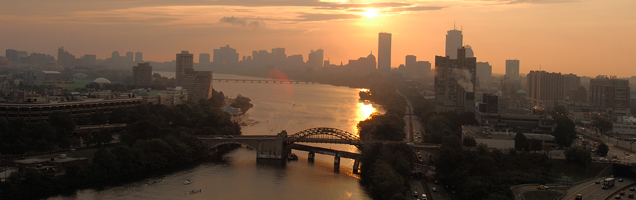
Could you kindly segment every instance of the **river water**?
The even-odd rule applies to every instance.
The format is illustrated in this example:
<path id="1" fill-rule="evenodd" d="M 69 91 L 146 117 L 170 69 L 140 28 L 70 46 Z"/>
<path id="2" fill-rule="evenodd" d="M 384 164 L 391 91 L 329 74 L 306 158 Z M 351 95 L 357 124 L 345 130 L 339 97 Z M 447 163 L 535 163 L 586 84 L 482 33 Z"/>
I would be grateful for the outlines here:
<path id="1" fill-rule="evenodd" d="M 139 181 L 101 189 L 83 189 L 69 195 L 52 197 L 48 199 L 223 199 L 340 199 L 347 200 L 370 199 L 359 182 L 359 177 L 352 173 L 353 160 L 342 158 L 339 172 L 334 172 L 333 156 L 316 154 L 315 163 L 307 163 L 307 152 L 293 150 L 299 157 L 299 161 L 289 161 L 284 167 L 257 164 L 255 151 L 244 148 L 240 148 L 226 155 L 224 162 L 201 164 L 192 168 Z M 384 112 L 370 105 L 359 102 L 358 89 L 320 84 L 294 84 L 213 82 L 213 88 L 228 96 L 235 97 L 239 94 L 250 98 L 254 105 L 242 119 L 260 122 L 252 125 L 242 126 L 242 135 L 274 135 L 285 129 L 290 134 L 316 127 L 328 127 L 337 128 L 357 134 L 356 124 L 376 111 Z M 310 145 L 354 152 L 359 151 L 356 147 L 349 145 L 325 144 L 310 144 Z M 214 79 L 260 79 L 258 78 L 221 74 L 214 74 Z M 157 72 L 165 76 L 174 78 L 174 72 Z M 164 179 L 159 183 L 148 185 L 153 179 Z M 201 189 L 201 193 L 189 194 L 189 191 Z M 188 179 L 194 182 L 188 185 L 182 183 Z"/>

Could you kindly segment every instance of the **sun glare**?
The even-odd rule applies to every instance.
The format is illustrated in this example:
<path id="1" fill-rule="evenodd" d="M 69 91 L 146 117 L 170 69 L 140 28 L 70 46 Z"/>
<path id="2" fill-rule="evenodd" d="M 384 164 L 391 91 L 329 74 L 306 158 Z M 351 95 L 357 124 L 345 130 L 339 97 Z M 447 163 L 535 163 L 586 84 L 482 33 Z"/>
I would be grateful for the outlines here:
<path id="1" fill-rule="evenodd" d="M 365 12 L 362 14 L 368 18 L 373 18 L 377 16 L 378 15 L 378 11 L 380 10 L 377 9 L 365 8 Z"/>

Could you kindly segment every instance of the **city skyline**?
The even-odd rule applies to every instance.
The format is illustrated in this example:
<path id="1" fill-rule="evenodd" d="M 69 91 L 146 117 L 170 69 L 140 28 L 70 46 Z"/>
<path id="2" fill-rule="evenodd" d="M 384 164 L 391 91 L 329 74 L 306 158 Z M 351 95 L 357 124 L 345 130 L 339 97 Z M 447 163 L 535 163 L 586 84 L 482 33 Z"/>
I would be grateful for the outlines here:
<path id="1" fill-rule="evenodd" d="M 472 47 L 479 62 L 489 62 L 493 67 L 493 74 L 504 74 L 506 59 L 521 59 L 520 73 L 541 69 L 554 72 L 571 73 L 593 77 L 598 74 L 626 76 L 636 75 L 636 69 L 630 60 L 631 44 L 635 44 L 636 18 L 627 9 L 636 6 L 636 2 L 627 0 L 595 1 L 447 1 L 368 2 L 279 1 L 275 3 L 254 0 L 238 2 L 228 1 L 191 1 L 183 3 L 144 1 L 113 1 L 106 3 L 69 0 L 64 2 L 7 2 L 7 6 L 1 8 L 0 22 L 4 24 L 0 29 L 0 37 L 8 39 L 0 45 L 0 49 L 17 49 L 55 55 L 56 48 L 63 46 L 76 55 L 96 55 L 100 59 L 107 58 L 114 49 L 144 53 L 144 60 L 161 62 L 173 60 L 173 52 L 186 49 L 195 53 L 211 53 L 215 49 L 229 44 L 235 48 L 240 56 L 250 55 L 253 50 L 285 47 L 288 55 L 300 54 L 305 55 L 312 49 L 325 49 L 324 58 L 336 63 L 361 56 L 377 48 L 377 32 L 392 32 L 392 68 L 399 67 L 405 55 L 414 55 L 424 61 L 433 61 L 436 55 L 444 55 L 444 38 L 447 31 L 456 28 L 463 31 L 464 44 Z M 15 7 L 33 7 L 29 10 L 14 10 Z"/>

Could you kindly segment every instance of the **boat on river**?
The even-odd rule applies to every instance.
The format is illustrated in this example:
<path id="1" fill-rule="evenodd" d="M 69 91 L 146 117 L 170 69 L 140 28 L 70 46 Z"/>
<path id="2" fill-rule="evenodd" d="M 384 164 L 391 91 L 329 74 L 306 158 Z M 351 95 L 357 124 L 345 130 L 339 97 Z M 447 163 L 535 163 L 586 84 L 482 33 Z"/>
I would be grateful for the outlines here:
<path id="1" fill-rule="evenodd" d="M 188 185 L 192 183 L 192 181 L 188 179 L 189 180 L 187 180 L 182 184 L 187 185 Z"/>

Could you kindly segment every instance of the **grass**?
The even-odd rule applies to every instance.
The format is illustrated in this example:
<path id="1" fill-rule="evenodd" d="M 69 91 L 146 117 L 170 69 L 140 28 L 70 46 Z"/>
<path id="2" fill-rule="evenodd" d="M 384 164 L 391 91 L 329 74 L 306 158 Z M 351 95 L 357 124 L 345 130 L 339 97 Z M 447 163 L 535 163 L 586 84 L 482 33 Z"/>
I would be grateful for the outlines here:
<path id="1" fill-rule="evenodd" d="M 63 86 L 64 89 L 68 89 L 69 91 L 73 91 L 75 89 L 80 88 L 84 88 L 86 84 L 93 82 L 91 81 L 75 81 L 75 83 L 65 83 Z"/>
<path id="2" fill-rule="evenodd" d="M 92 163 L 93 157 L 94 159 L 94 153 L 99 149 L 97 148 L 91 148 L 87 149 L 81 149 L 74 152 L 69 152 L 71 151 L 56 153 L 52 154 L 48 154 L 36 156 L 36 158 L 47 158 L 56 157 L 60 155 L 61 154 L 65 154 L 68 156 L 66 157 L 81 158 L 87 158 L 89 163 Z M 106 148 L 109 149 L 109 147 Z"/>
<path id="3" fill-rule="evenodd" d="M 558 193 L 549 191 L 529 191 L 522 194 L 525 198 L 525 200 L 545 200 L 556 199 L 559 195 Z"/>
<path id="4" fill-rule="evenodd" d="M 572 178 L 574 182 L 582 181 L 594 177 L 598 174 L 610 164 L 607 163 L 589 163 L 587 170 L 587 177 L 586 174 L 586 170 L 585 166 L 581 166 L 574 164 L 566 163 L 566 160 L 551 160 L 552 168 L 552 173 L 558 175 L 558 178 L 560 178 L 561 174 Z"/>

